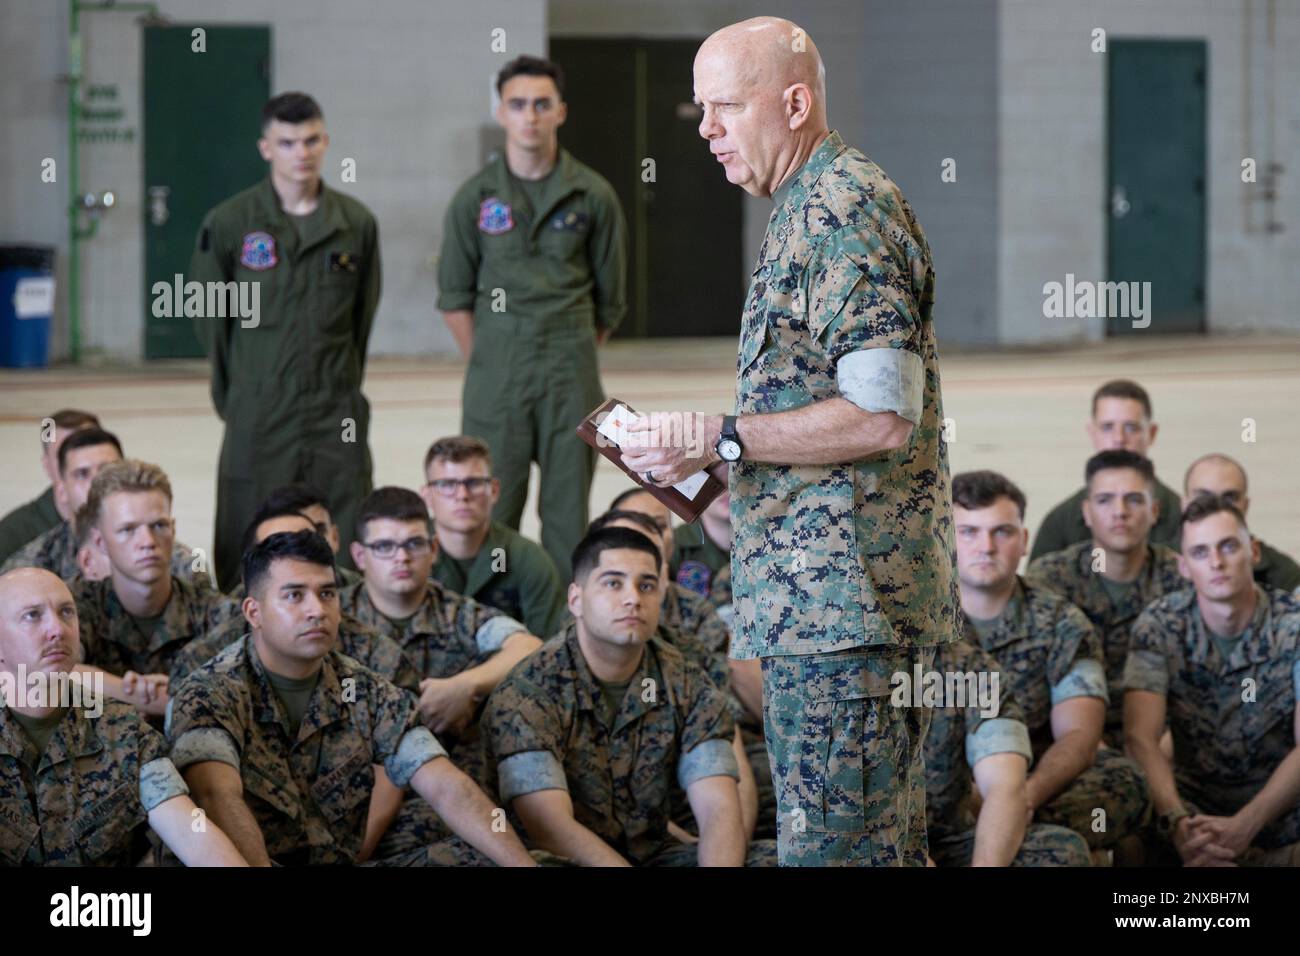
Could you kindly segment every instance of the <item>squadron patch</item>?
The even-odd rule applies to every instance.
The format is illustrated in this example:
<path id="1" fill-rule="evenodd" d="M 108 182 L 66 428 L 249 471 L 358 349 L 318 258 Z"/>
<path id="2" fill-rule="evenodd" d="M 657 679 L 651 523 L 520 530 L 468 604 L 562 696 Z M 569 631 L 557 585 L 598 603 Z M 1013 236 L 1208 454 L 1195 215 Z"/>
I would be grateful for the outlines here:
<path id="1" fill-rule="evenodd" d="M 490 235 L 499 235 L 507 232 L 514 227 L 511 206 L 507 203 L 494 196 L 481 201 L 478 228 L 484 233 Z"/>
<path id="2" fill-rule="evenodd" d="M 245 235 L 243 239 L 240 264 L 255 271 L 265 271 L 275 266 L 278 262 L 274 237 L 267 232 L 257 231 Z"/>
<path id="3" fill-rule="evenodd" d="M 708 565 L 696 560 L 686 560 L 680 565 L 676 577 L 676 583 L 680 586 L 696 592 L 706 597 L 709 596 L 711 579 L 713 572 Z"/>

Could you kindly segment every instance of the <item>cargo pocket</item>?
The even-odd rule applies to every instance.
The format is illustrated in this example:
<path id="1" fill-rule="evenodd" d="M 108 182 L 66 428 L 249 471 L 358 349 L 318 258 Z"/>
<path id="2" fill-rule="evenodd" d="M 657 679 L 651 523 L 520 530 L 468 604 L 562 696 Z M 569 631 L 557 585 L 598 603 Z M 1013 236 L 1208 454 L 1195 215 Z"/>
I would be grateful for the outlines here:
<path id="1" fill-rule="evenodd" d="M 901 780 L 900 763 L 907 753 L 901 717 L 890 704 L 890 677 L 897 668 L 896 654 L 828 653 L 824 659 L 806 660 L 803 671 L 803 690 L 807 699 L 800 732 L 801 767 L 808 827 L 816 830 L 858 832 L 898 826 L 895 791 Z"/>

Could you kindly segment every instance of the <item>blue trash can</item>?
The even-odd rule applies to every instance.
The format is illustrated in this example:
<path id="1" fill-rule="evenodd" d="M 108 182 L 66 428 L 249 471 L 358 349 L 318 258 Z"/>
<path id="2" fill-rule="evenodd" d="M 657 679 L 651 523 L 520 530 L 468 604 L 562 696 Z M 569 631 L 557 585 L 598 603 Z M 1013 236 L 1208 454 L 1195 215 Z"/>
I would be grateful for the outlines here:
<path id="1" fill-rule="evenodd" d="M 48 365 L 50 336 L 55 292 L 54 267 L 56 250 L 52 247 L 5 245 L 0 247 L 0 367 L 17 368 L 42 368 Z"/>

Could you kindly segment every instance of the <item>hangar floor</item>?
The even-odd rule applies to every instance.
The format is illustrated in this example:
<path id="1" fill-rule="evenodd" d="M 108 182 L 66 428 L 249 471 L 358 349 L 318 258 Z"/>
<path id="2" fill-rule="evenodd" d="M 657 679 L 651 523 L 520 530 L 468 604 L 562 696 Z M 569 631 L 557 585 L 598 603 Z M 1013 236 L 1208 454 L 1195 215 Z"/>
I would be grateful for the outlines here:
<path id="1" fill-rule="evenodd" d="M 1266 541 L 1293 556 L 1300 553 L 1300 498 L 1296 494 L 1296 470 L 1300 461 L 1300 339 L 1253 334 L 1240 337 L 1137 337 L 1070 349 L 941 353 L 945 414 L 953 420 L 952 469 L 993 468 L 1004 472 L 1026 490 L 1031 530 L 1051 506 L 1078 487 L 1090 448 L 1084 428 L 1091 391 L 1106 378 L 1133 377 L 1151 392 L 1159 432 L 1151 453 L 1159 475 L 1171 487 L 1180 488 L 1185 467 L 1198 455 L 1217 450 L 1241 460 L 1250 475 L 1251 529 Z M 210 406 L 204 362 L 175 361 L 134 367 L 56 368 L 45 371 L 0 371 L 0 442 L 7 465 L 0 474 L 0 514 L 38 494 L 45 486 L 38 459 L 37 424 L 41 417 L 65 405 L 94 411 L 121 439 L 129 455 L 157 462 L 169 472 L 175 491 L 179 538 L 192 546 L 210 546 L 216 463 L 222 428 Z M 434 438 L 458 430 L 462 363 L 424 359 L 374 359 L 369 366 L 366 390 L 372 404 L 372 447 L 376 484 L 419 485 L 423 453 Z M 640 409 L 719 411 L 730 407 L 734 388 L 735 342 L 731 338 L 616 342 L 601 351 L 605 390 Z M 619 471 L 602 460 L 593 491 L 593 509 L 598 510 L 627 484 Z M 536 537 L 535 480 L 522 529 Z M 1246 419 L 1254 420 L 1255 442 L 1242 440 Z"/>

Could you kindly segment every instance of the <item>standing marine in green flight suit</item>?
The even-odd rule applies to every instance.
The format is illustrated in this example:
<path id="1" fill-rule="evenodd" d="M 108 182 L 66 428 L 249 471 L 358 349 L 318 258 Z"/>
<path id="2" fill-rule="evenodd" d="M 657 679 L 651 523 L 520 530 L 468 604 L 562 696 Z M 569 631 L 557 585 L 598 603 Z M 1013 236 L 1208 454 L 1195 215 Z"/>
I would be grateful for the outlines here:
<path id="1" fill-rule="evenodd" d="M 625 315 L 625 220 L 611 184 L 558 146 L 557 130 L 566 119 L 562 70 L 546 60 L 523 55 L 505 66 L 496 79 L 501 101 L 495 116 L 506 132 L 506 149 L 458 189 L 447 210 L 439 269 L 439 307 L 468 363 L 463 393 L 461 433 L 486 440 L 502 489 L 492 517 L 517 531 L 527 496 L 531 461 L 540 466 L 541 543 L 567 581 L 571 554 L 586 529 L 596 453 L 574 434 L 578 422 L 604 399 L 595 352 Z"/>
<path id="2" fill-rule="evenodd" d="M 203 221 L 187 279 L 203 282 L 256 283 L 255 309 L 224 309 L 224 315 L 199 316 L 195 327 L 212 365 L 211 392 L 215 409 L 226 425 L 218 469 L 214 557 L 219 586 L 226 592 L 238 583 L 241 536 L 261 501 L 273 489 L 298 481 L 318 486 L 329 498 L 329 509 L 344 536 L 341 554 L 346 556 L 358 504 L 372 489 L 372 461 L 368 445 L 369 405 L 361 390 L 367 346 L 381 290 L 380 248 L 376 220 L 363 203 L 325 186 L 320 173 L 328 139 L 318 103 L 304 93 L 285 93 L 272 98 L 263 108 L 259 150 L 270 166 L 269 178 L 214 207 Z M 240 305 L 249 303 L 251 285 L 239 287 Z"/>

